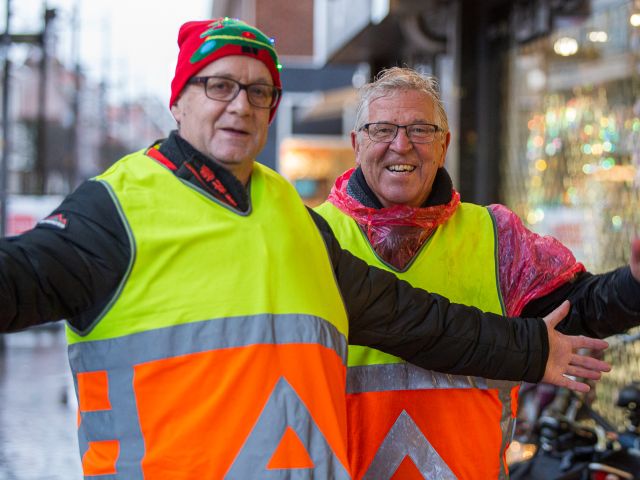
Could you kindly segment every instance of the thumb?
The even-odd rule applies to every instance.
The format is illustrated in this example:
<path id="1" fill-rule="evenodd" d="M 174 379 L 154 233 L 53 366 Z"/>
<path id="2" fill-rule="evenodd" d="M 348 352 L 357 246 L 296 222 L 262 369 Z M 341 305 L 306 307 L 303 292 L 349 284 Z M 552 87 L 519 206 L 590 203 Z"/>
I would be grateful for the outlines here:
<path id="1" fill-rule="evenodd" d="M 562 304 L 546 316 L 543 319 L 549 329 L 554 329 L 559 324 L 561 320 L 565 318 L 568 313 L 570 309 L 570 302 L 566 299 Z"/>

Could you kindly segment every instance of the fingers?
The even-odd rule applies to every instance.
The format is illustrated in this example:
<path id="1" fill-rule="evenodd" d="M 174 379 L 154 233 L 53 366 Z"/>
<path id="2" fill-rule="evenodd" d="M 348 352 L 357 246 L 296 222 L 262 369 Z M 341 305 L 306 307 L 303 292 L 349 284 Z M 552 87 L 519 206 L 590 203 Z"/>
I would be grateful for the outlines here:
<path id="1" fill-rule="evenodd" d="M 573 350 L 584 348 L 594 350 L 603 350 L 609 347 L 607 342 L 603 340 L 599 339 L 582 336 L 577 336 L 573 337 L 568 337 L 571 342 Z"/>
<path id="2" fill-rule="evenodd" d="M 590 391 L 590 386 L 585 383 L 579 382 L 567 377 L 562 377 L 565 379 L 555 384 L 567 388 L 574 391 L 582 393 L 586 393 Z"/>
<path id="3" fill-rule="evenodd" d="M 573 354 L 570 362 L 570 366 L 580 367 L 586 369 L 601 372 L 609 372 L 611 369 L 611 365 L 604 361 L 596 359 L 592 357 L 587 356 L 578 354 Z"/>
<path id="4" fill-rule="evenodd" d="M 603 374 L 601 372 L 596 370 L 592 370 L 580 367 L 569 365 L 566 370 L 565 375 L 569 375 L 574 377 L 578 377 L 593 380 L 599 380 Z"/>
<path id="5" fill-rule="evenodd" d="M 554 329 L 558 325 L 561 320 L 565 318 L 569 311 L 570 307 L 570 301 L 565 300 L 562 304 L 546 316 L 544 320 L 547 325 L 548 329 Z"/>

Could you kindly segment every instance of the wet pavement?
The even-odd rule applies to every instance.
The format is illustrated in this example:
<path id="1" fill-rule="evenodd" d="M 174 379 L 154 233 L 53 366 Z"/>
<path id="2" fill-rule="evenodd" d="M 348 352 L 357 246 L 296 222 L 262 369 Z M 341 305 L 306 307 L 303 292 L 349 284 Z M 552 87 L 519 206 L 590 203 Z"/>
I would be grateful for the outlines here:
<path id="1" fill-rule="evenodd" d="M 18 333 L 4 336 L 5 351 L 0 352 L 0 480 L 70 480 L 82 478 L 76 433 L 76 405 L 68 363 L 63 328 L 52 330 L 37 330 Z"/>

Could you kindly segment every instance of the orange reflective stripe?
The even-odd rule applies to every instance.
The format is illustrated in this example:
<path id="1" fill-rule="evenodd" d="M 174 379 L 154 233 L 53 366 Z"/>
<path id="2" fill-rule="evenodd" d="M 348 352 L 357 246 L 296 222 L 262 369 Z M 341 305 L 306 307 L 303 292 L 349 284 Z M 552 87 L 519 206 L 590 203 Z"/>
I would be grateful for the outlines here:
<path id="1" fill-rule="evenodd" d="M 77 374 L 78 393 L 79 410 L 83 412 L 105 410 L 111 410 L 111 404 L 108 395 L 108 383 L 107 370 L 100 371 L 86 372 Z"/>
<path id="2" fill-rule="evenodd" d="M 270 470 L 283 469 L 306 468 L 313 468 L 314 464 L 307 451 L 297 434 L 291 427 L 287 427 L 281 441 L 268 464 L 266 468 Z"/>
<path id="3" fill-rule="evenodd" d="M 379 449 L 404 409 L 457 478 L 465 479 L 476 478 L 499 478 L 500 468 L 500 457 L 495 453 L 500 451 L 502 436 L 500 425 L 502 409 L 497 390 L 459 389 L 428 390 L 372 392 L 347 395 L 349 457 L 353 480 L 361 480 L 368 471 Z M 397 438 L 398 443 L 405 440 Z M 432 415 L 435 410 L 439 415 Z"/>
<path id="4" fill-rule="evenodd" d="M 159 478 L 181 465 L 187 465 L 193 478 L 223 478 L 244 445 L 279 379 L 284 378 L 292 385 L 341 463 L 347 466 L 344 393 L 346 370 L 341 358 L 332 349 L 313 344 L 292 344 L 288 345 L 256 345 L 203 352 L 149 362 L 134 366 L 134 386 L 141 430 L 147 447 L 142 463 L 145 478 Z M 169 415 L 170 412 L 184 412 L 184 415 Z M 275 449 L 277 444 L 262 446 Z M 177 465 L 174 458 L 182 459 Z M 184 406 L 188 398 L 188 409 Z"/>
<path id="5" fill-rule="evenodd" d="M 418 469 L 413 461 L 409 457 L 405 457 L 405 458 L 398 467 L 398 468 L 390 480 L 425 480 L 423 476 Z"/>
<path id="6" fill-rule="evenodd" d="M 82 463 L 83 471 L 85 476 L 114 474 L 117 473 L 116 468 L 116 464 L 119 454 L 119 441 L 115 440 L 109 440 L 107 441 L 102 441 L 88 442 L 89 447 L 82 459 Z"/>

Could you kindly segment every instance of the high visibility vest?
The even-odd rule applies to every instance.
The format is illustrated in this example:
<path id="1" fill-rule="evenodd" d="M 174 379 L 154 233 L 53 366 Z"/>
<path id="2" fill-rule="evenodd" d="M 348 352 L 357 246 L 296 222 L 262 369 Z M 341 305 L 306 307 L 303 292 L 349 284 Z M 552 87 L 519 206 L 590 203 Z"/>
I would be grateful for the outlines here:
<path id="1" fill-rule="evenodd" d="M 251 210 L 240 214 L 169 171 L 140 151 L 124 158 L 95 180 L 104 183 L 119 210 L 132 244 L 131 263 L 114 299 L 86 332 L 67 329 L 69 354 L 79 405 L 79 441 L 85 478 L 127 479 L 252 479 L 325 478 L 348 479 L 345 402 L 347 318 L 323 239 L 294 189 L 276 173 L 256 163 L 250 183 Z"/>
<path id="2" fill-rule="evenodd" d="M 353 478 L 384 480 L 392 478 L 413 479 L 484 479 L 507 478 L 504 456 L 514 426 L 516 383 L 490 380 L 476 377 L 450 375 L 421 369 L 388 354 L 360 346 L 350 346 L 347 379 L 347 400 L 349 457 Z M 461 204 L 454 215 L 434 232 L 408 266 L 400 272 L 379 258 L 356 222 L 328 201 L 316 209 L 329 223 L 342 246 L 371 265 L 388 270 L 415 286 L 447 297 L 453 302 L 475 306 L 486 312 L 500 313 L 504 311 L 498 281 L 494 222 L 487 209 L 470 204 Z"/>

